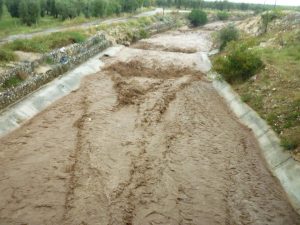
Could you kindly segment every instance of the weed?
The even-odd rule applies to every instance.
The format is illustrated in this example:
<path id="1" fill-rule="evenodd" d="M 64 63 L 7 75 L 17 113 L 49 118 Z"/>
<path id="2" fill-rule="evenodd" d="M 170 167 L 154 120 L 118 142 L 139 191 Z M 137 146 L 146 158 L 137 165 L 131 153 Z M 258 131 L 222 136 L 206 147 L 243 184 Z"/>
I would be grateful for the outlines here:
<path id="1" fill-rule="evenodd" d="M 227 20 L 229 17 L 229 13 L 228 13 L 224 11 L 219 11 L 217 14 L 218 19 L 222 21 Z"/>
<path id="2" fill-rule="evenodd" d="M 229 42 L 238 40 L 239 36 L 239 32 L 233 24 L 229 24 L 228 26 L 224 28 L 219 32 L 220 50 L 222 50 L 226 47 Z"/>
<path id="3" fill-rule="evenodd" d="M 18 58 L 17 57 L 11 50 L 5 48 L 1 48 L 0 51 L 0 62 L 5 62 L 14 61 Z"/>
<path id="4" fill-rule="evenodd" d="M 30 39 L 20 40 L 13 41 L 13 42 L 5 45 L 7 48 L 15 51 L 18 50 L 28 52 L 33 52 L 44 53 L 56 48 L 59 48 L 70 44 L 77 43 L 81 43 L 85 41 L 87 37 L 88 36 L 82 33 L 83 32 L 75 31 L 70 31 L 66 32 L 59 32 L 44 36 L 41 36 Z"/>
<path id="5" fill-rule="evenodd" d="M 293 150 L 297 148 L 299 144 L 296 140 L 289 139 L 285 138 L 284 137 L 281 141 L 281 146 L 286 150 Z"/>
<path id="6" fill-rule="evenodd" d="M 9 88 L 14 87 L 20 84 L 23 80 L 18 76 L 13 76 L 11 77 L 4 82 L 3 85 L 4 88 Z"/>

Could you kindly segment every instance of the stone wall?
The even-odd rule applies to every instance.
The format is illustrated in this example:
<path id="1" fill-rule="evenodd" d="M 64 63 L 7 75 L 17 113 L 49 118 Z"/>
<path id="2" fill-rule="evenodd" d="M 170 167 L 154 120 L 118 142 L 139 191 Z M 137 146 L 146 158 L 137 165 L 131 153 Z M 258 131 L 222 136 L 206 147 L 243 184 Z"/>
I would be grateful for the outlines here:
<path id="1" fill-rule="evenodd" d="M 42 58 L 32 62 L 23 63 L 11 69 L 0 76 L 0 85 L 4 83 L 7 80 L 21 73 L 25 73 L 28 77 L 18 85 L 8 89 L 3 92 L 0 92 L 0 110 L 1 110 L 19 100 L 57 77 L 74 68 L 78 65 L 86 61 L 90 58 L 112 45 L 112 38 L 103 32 L 99 32 L 94 36 L 90 38 L 82 44 L 73 44 L 69 46 L 58 49 L 44 55 Z M 150 35 L 165 31 L 176 26 L 176 21 L 168 20 L 163 20 L 153 24 L 144 29 Z M 46 62 L 51 63 L 51 69 L 44 73 L 38 75 L 35 71 L 36 68 Z M 133 41 L 140 39 L 138 35 Z"/>
<path id="2" fill-rule="evenodd" d="M 67 71 L 74 68 L 81 63 L 87 60 L 91 57 L 102 51 L 108 47 L 111 46 L 111 42 L 106 38 L 105 34 L 99 33 L 86 41 L 85 43 L 81 44 L 74 44 L 67 47 L 55 50 L 49 54 L 45 54 L 42 58 L 36 61 L 29 63 L 25 63 L 16 67 L 9 71 L 10 73 L 6 74 L 5 78 L 8 79 L 13 76 L 17 76 L 21 72 L 25 72 L 29 77 L 17 86 L 9 89 L 4 92 L 0 93 L 0 110 L 15 102 L 30 93 L 34 91 L 43 85 L 51 81 L 60 75 L 61 75 Z M 53 64 L 50 69 L 46 72 L 42 74 L 38 74 L 33 71 L 46 59 L 48 59 L 53 62 Z"/>

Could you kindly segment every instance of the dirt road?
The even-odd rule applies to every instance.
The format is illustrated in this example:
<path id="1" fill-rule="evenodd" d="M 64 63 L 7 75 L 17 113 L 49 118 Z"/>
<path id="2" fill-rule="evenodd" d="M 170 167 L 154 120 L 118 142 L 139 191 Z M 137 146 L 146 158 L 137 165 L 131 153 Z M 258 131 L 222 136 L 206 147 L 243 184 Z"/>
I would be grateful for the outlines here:
<path id="1" fill-rule="evenodd" d="M 251 132 L 240 124 L 230 112 L 203 74 L 211 66 L 205 54 L 210 48 L 209 31 L 177 31 L 164 34 L 139 42 L 131 48 L 124 48 L 117 57 L 105 59 L 106 65 L 104 70 L 85 79 L 82 83 L 81 88 L 56 103 L 14 132 L 0 139 L 0 225 L 59 225 L 123 225 L 185 224 L 206 225 L 233 225 L 246 224 L 295 225 L 300 224 L 300 218 L 291 207 L 280 186 L 267 169 L 259 148 Z M 201 47 L 196 39 L 207 43 Z"/>

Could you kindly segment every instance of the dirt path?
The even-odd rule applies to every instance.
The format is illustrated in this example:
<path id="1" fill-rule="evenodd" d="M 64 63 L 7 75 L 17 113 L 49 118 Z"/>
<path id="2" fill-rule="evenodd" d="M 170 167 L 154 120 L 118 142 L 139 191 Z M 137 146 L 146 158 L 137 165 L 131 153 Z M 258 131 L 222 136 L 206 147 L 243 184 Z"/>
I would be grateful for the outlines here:
<path id="1" fill-rule="evenodd" d="M 106 59 L 106 69 L 85 79 L 79 90 L 60 100 L 19 129 L 0 140 L 0 225 L 52 225 L 56 224 L 75 225 L 115 225 L 193 224 L 197 225 L 220 224 L 229 225 L 246 224 L 295 225 L 300 224 L 300 218 L 291 207 L 279 184 L 269 173 L 261 156 L 259 148 L 251 132 L 240 124 L 227 108 L 212 86 L 201 73 L 210 69 L 206 56 L 197 51 L 206 51 L 207 45 L 202 49 L 195 45 L 196 53 L 191 54 L 165 51 L 174 50 L 184 52 L 193 49 L 190 40 L 197 36 L 208 41 L 207 33 L 203 31 L 184 31 L 159 35 L 146 41 L 152 50 L 145 50 L 145 41 L 134 46 L 141 49 L 124 48 L 117 57 Z M 159 38 L 166 40 L 169 35 L 168 42 L 163 41 L 159 44 Z"/>

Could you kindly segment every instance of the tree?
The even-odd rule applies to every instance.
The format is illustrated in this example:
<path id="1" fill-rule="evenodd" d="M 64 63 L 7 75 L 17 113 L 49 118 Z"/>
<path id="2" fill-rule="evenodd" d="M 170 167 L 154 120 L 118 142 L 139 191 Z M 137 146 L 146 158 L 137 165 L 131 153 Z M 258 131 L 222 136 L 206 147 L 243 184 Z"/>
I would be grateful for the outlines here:
<path id="1" fill-rule="evenodd" d="M 19 0 L 6 0 L 6 3 L 5 1 L 8 10 L 11 16 L 14 17 L 19 17 Z"/>
<path id="2" fill-rule="evenodd" d="M 164 13 L 165 9 L 168 5 L 168 1 L 166 0 L 157 0 L 157 5 L 163 8 L 163 15 Z"/>
<path id="3" fill-rule="evenodd" d="M 92 12 L 93 16 L 98 17 L 102 17 L 106 15 L 106 11 L 107 3 L 105 0 L 94 0 L 92 4 L 93 14 Z"/>
<path id="4" fill-rule="evenodd" d="M 47 0 L 46 5 L 47 10 L 47 14 L 48 14 L 56 18 L 58 17 L 58 11 L 57 9 L 55 0 Z"/>
<path id="5" fill-rule="evenodd" d="M 136 0 L 123 0 L 122 3 L 122 7 L 123 11 L 127 12 L 131 12 L 135 11 L 138 7 L 138 1 Z"/>
<path id="6" fill-rule="evenodd" d="M 192 25 L 196 26 L 203 25 L 207 23 L 207 15 L 204 11 L 197 9 L 193 9 L 191 13 L 189 14 L 188 18 L 192 24 Z"/>
<path id="7" fill-rule="evenodd" d="M 40 16 L 40 5 L 38 1 L 34 0 L 21 0 L 19 4 L 19 15 L 22 22 L 29 26 L 30 26 L 35 23 L 37 23 L 38 20 Z"/>
<path id="8" fill-rule="evenodd" d="M 47 13 L 47 4 L 46 0 L 39 0 L 40 2 L 40 11 L 41 17 L 44 17 Z"/>
<path id="9" fill-rule="evenodd" d="M 0 0 L 0 19 L 2 17 L 3 11 L 3 0 Z"/>
<path id="10" fill-rule="evenodd" d="M 75 18 L 77 16 L 77 12 L 76 9 L 72 3 L 74 3 L 70 0 L 56 0 L 55 3 L 55 7 L 59 16 L 61 16 L 62 20 L 64 20 L 70 18 Z"/>

